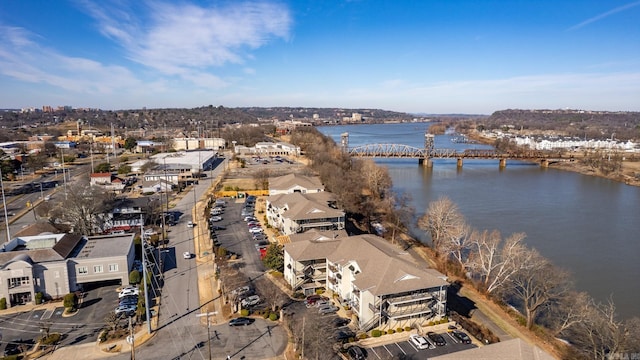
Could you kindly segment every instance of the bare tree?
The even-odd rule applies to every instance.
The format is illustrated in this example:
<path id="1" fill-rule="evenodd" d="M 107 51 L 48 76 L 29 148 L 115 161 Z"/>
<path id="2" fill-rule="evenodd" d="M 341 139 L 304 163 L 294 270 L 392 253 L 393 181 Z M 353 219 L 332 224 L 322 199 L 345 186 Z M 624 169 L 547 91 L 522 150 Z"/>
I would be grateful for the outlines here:
<path id="1" fill-rule="evenodd" d="M 282 307 L 288 298 L 286 294 L 273 282 L 274 280 L 270 278 L 266 278 L 262 277 L 257 283 L 257 286 L 264 299 L 265 299 L 273 312 Z"/>
<path id="2" fill-rule="evenodd" d="M 596 303 L 591 300 L 586 309 L 586 315 L 582 320 L 571 327 L 569 335 L 570 340 L 577 349 L 588 358 L 597 359 L 606 359 L 609 354 L 614 354 L 619 353 L 623 350 L 626 339 L 627 330 L 622 321 L 616 319 L 615 306 L 611 299 L 606 303 Z M 632 340 L 635 343 L 637 339 Z"/>
<path id="3" fill-rule="evenodd" d="M 515 259 L 519 262 L 524 260 L 527 264 L 519 268 L 517 272 L 510 276 L 506 284 L 508 284 L 506 294 L 511 296 L 524 310 L 526 318 L 526 328 L 531 329 L 535 323 L 538 311 L 548 304 L 558 299 L 569 290 L 569 276 L 566 271 L 556 268 L 545 258 L 533 249 L 526 249 L 519 254 L 522 260 Z"/>
<path id="4" fill-rule="evenodd" d="M 256 188 L 265 190 L 269 188 L 269 181 L 270 171 L 267 169 L 261 169 L 259 170 L 254 172 L 253 175 L 254 180 Z"/>
<path id="5" fill-rule="evenodd" d="M 465 221 L 456 204 L 451 201 L 448 197 L 442 197 L 437 200 L 430 203 L 426 213 L 418 222 L 418 226 L 422 229 L 430 233 L 432 242 L 432 246 L 438 255 L 441 251 L 441 244 L 449 239 L 460 236 L 465 226 Z"/>
<path id="6" fill-rule="evenodd" d="M 550 305 L 550 311 L 546 314 L 549 320 L 548 326 L 546 327 L 553 329 L 556 335 L 564 335 L 565 332 L 584 320 L 588 313 L 588 308 L 591 302 L 591 298 L 587 293 L 570 291 L 564 294 L 563 296 L 556 300 L 552 307 Z"/>
<path id="7" fill-rule="evenodd" d="M 74 232 L 86 235 L 93 234 L 96 229 L 101 229 L 106 219 L 100 215 L 104 213 L 111 205 L 113 201 L 113 194 L 105 191 L 97 187 L 90 186 L 89 184 L 78 184 L 72 191 L 68 191 L 64 202 L 64 206 L 60 206 L 56 210 L 52 211 L 52 217 L 61 219 L 68 222 L 72 225 Z"/>
<path id="8" fill-rule="evenodd" d="M 391 186 L 392 182 L 387 168 L 379 166 L 372 160 L 362 160 L 360 168 L 361 174 L 369 191 L 372 198 L 376 199 L 380 199 L 385 197 Z"/>
<path id="9" fill-rule="evenodd" d="M 474 236 L 477 236 L 477 232 L 473 231 L 470 226 L 466 225 L 459 229 L 460 232 L 448 238 L 447 241 L 443 242 L 441 248 L 442 253 L 446 255 L 458 264 L 460 273 L 464 274 L 467 268 L 469 259 L 473 247 L 472 240 Z"/>
<path id="10" fill-rule="evenodd" d="M 473 239 L 474 253 L 473 259 L 470 265 L 473 271 L 473 276 L 479 278 L 484 289 L 490 294 L 502 286 L 522 267 L 527 265 L 526 255 L 532 255 L 524 250 L 527 248 L 521 243 L 526 236 L 524 233 L 517 233 L 513 234 L 503 243 L 500 233 L 496 231 L 489 232 L 485 231 L 479 234 Z"/>
<path id="11" fill-rule="evenodd" d="M 405 224 L 409 223 L 413 217 L 416 209 L 409 205 L 410 201 L 410 197 L 405 194 L 400 195 L 398 194 L 394 194 L 386 198 L 387 206 L 390 209 L 386 216 L 387 221 L 391 224 L 391 242 L 395 244 L 396 233 L 405 230 Z"/>

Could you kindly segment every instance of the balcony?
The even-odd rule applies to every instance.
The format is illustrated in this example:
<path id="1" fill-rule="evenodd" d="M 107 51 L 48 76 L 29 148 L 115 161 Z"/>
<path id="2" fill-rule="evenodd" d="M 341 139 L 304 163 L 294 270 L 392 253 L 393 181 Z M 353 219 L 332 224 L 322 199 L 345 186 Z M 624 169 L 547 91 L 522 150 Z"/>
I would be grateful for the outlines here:
<path id="1" fill-rule="evenodd" d="M 420 302 L 428 301 L 433 299 L 433 296 L 429 293 L 425 292 L 423 293 L 417 293 L 399 297 L 389 298 L 387 300 L 391 305 L 400 306 L 398 305 Z"/>

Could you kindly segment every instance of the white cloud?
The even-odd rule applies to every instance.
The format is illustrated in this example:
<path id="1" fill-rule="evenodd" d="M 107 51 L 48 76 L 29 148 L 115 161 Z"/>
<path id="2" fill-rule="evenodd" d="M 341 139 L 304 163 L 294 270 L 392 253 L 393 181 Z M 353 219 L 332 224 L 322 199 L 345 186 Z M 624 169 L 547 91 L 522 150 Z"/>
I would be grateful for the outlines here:
<path id="1" fill-rule="evenodd" d="M 189 81 L 214 68 L 229 64 L 241 64 L 252 56 L 245 52 L 262 46 L 274 38 L 287 39 L 292 22 L 287 8 L 281 5 L 267 2 L 243 2 L 229 4 L 223 7 L 202 7 L 191 4 L 151 3 L 147 16 L 133 17 L 137 12 L 130 9 L 111 7 L 99 7 L 95 4 L 87 4 L 86 9 L 97 21 L 102 34 L 118 42 L 125 50 L 130 59 L 160 72 L 165 75 L 177 75 Z M 203 86 L 209 82 L 197 82 Z"/>
<path id="2" fill-rule="evenodd" d="M 112 93 L 118 89 L 140 85 L 140 81 L 126 68 L 119 66 L 105 65 L 93 60 L 66 56 L 46 47 L 41 46 L 30 39 L 35 37 L 24 29 L 4 26 L 0 26 L 0 33 L 4 34 L 0 39 L 0 74 L 26 82 L 48 84 L 62 89 L 80 93 L 107 94 Z"/>

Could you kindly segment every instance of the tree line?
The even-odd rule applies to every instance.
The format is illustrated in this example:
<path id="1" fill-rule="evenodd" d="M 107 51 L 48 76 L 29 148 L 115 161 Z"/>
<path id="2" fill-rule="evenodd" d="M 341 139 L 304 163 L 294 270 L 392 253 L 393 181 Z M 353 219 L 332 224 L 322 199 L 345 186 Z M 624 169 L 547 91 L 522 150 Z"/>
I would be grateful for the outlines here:
<path id="1" fill-rule="evenodd" d="M 525 233 L 514 233 L 505 238 L 497 231 L 478 230 L 470 227 L 456 205 L 447 196 L 430 203 L 424 216 L 419 219 L 418 226 L 431 235 L 431 246 L 440 271 L 457 276 L 486 294 L 495 301 L 513 306 L 522 314 L 522 324 L 558 347 L 568 359 L 603 359 L 612 354 L 640 353 L 640 317 L 622 320 L 617 318 L 613 301 L 598 303 L 587 294 L 573 289 L 569 272 L 556 266 L 534 249 L 524 245 Z M 568 342 L 569 346 L 562 345 L 556 338 L 562 338 Z"/>

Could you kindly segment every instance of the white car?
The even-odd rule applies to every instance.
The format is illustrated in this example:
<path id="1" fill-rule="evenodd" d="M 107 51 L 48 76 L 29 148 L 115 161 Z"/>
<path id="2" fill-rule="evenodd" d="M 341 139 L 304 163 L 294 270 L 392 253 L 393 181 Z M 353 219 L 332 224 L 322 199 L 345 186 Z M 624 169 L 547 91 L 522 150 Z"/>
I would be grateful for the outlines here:
<path id="1" fill-rule="evenodd" d="M 223 220 L 221 216 L 213 216 L 209 219 L 211 223 L 212 222 L 216 222 L 221 221 Z"/>
<path id="2" fill-rule="evenodd" d="M 191 259 L 191 255 L 192 256 L 190 252 L 184 252 L 183 254 L 183 258 L 186 259 Z"/>
<path id="3" fill-rule="evenodd" d="M 123 297 L 132 295 L 136 296 L 139 295 L 139 291 L 137 288 L 133 287 L 126 287 L 122 289 L 119 294 L 119 298 L 123 298 Z"/>
<path id="4" fill-rule="evenodd" d="M 189 228 L 193 228 L 195 225 L 192 221 L 188 221 L 187 223 L 187 227 Z"/>
<path id="5" fill-rule="evenodd" d="M 252 228 L 249 229 L 249 232 L 253 233 L 251 234 L 263 233 L 263 229 L 259 227 L 254 227 Z"/>
<path id="6" fill-rule="evenodd" d="M 257 295 L 252 295 L 242 300 L 241 303 L 242 307 L 247 307 L 251 306 L 256 305 L 260 302 L 260 297 Z"/>
<path id="7" fill-rule="evenodd" d="M 417 334 L 411 334 L 409 340 L 411 344 L 413 344 L 416 348 L 421 349 L 427 349 L 431 346 L 430 345 L 425 338 Z"/>

